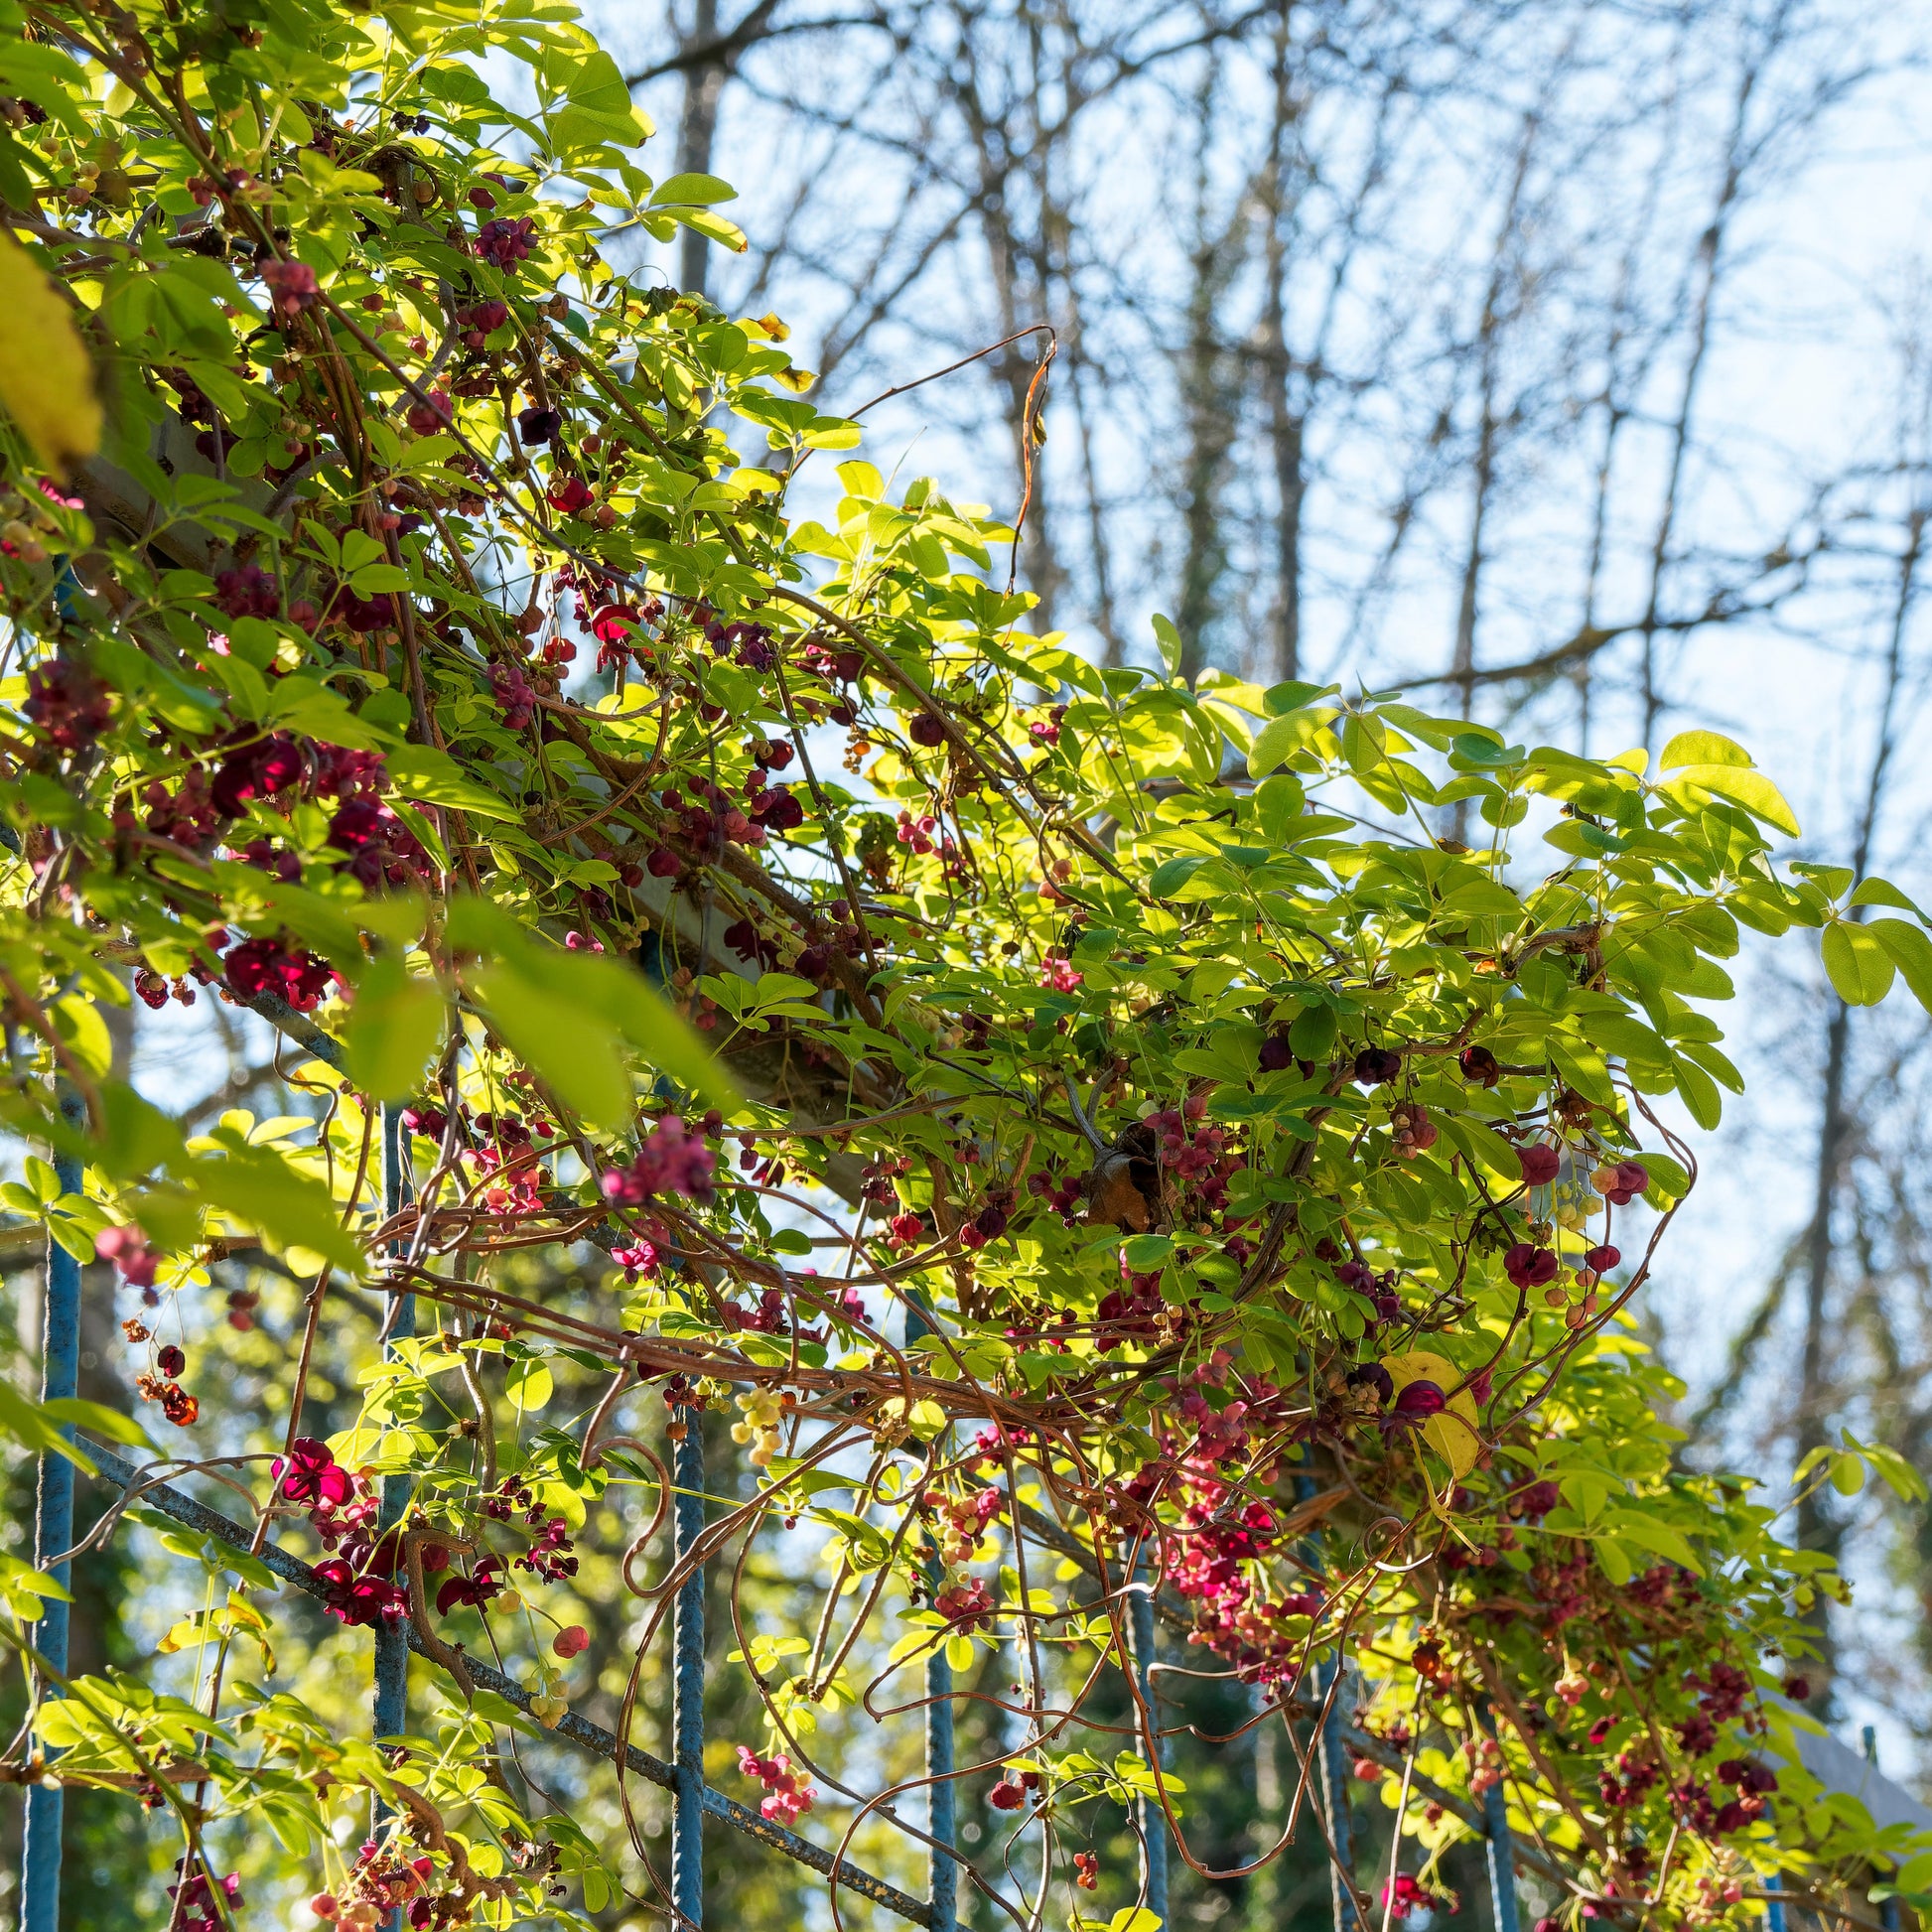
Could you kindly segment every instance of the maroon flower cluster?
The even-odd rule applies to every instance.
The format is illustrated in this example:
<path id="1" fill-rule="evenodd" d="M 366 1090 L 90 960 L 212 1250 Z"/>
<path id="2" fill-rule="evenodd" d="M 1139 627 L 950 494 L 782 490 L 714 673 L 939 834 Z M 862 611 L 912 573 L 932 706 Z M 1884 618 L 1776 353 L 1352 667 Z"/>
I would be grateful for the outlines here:
<path id="1" fill-rule="evenodd" d="M 24 714 L 55 749 L 70 754 L 85 753 L 108 723 L 111 715 L 107 692 L 83 666 L 61 656 L 37 664 L 28 674 L 28 694 L 23 707 Z"/>
<path id="2" fill-rule="evenodd" d="M 662 1117 L 644 1139 L 628 1167 L 609 1169 L 602 1176 L 601 1190 L 613 1206 L 633 1207 L 661 1194 L 683 1194 L 703 1204 L 714 1198 L 716 1186 L 716 1155 L 700 1135 L 694 1134 L 679 1116 L 669 1115 Z"/>
<path id="3" fill-rule="evenodd" d="M 236 945 L 223 958 L 224 977 L 231 991 L 243 1001 L 268 995 L 283 998 L 294 1010 L 307 1013 L 319 1005 L 337 976 L 327 963 L 284 936 L 250 938 Z"/>
<path id="4" fill-rule="evenodd" d="M 473 244 L 477 256 L 502 271 L 511 271 L 533 252 L 536 222 L 532 216 L 498 217 L 482 224 Z"/>
<path id="5" fill-rule="evenodd" d="M 279 615 L 281 607 L 280 594 L 275 579 L 257 565 L 251 562 L 219 571 L 214 578 L 214 601 L 231 621 L 247 618 L 272 619 Z"/>
<path id="6" fill-rule="evenodd" d="M 292 1444 L 287 1458 L 279 1458 L 270 1466 L 282 1500 L 306 1509 L 312 1526 L 331 1555 L 315 1567 L 317 1578 L 327 1587 L 323 1604 L 329 1615 L 353 1628 L 398 1624 L 408 1612 L 406 1591 L 393 1580 L 398 1554 L 396 1537 L 378 1535 L 380 1503 L 367 1477 L 338 1465 L 328 1444 L 304 1437 Z"/>
<path id="7" fill-rule="evenodd" d="M 187 1860 L 176 1861 L 177 1884 L 167 1887 L 167 1894 L 174 1902 L 169 1924 L 179 1932 L 222 1932 L 223 1923 L 233 1922 L 233 1911 L 243 1903 L 238 1874 L 230 1873 L 219 1879 L 220 1901 L 216 1899 L 214 1888 L 206 1869 L 198 1863 L 194 1870 L 186 1872 Z"/>

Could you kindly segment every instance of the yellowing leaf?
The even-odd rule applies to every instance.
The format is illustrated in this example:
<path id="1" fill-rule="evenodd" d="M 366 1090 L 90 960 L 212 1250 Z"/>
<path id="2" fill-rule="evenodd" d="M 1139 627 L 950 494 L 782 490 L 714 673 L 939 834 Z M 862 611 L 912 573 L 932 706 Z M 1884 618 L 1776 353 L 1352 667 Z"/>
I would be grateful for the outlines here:
<path id="1" fill-rule="evenodd" d="M 0 399 L 44 465 L 63 472 L 98 451 L 102 428 L 102 410 L 96 393 L 93 366 L 68 305 L 42 269 L 4 228 L 0 228 Z"/>
<path id="2" fill-rule="evenodd" d="M 1794 837 L 1801 833 L 1797 819 L 1771 780 L 1758 770 L 1729 763 L 1708 762 L 1688 765 L 1676 771 L 1662 788 L 1676 795 L 1693 786 L 1740 806 L 1751 815 Z"/>
<path id="3" fill-rule="evenodd" d="M 1750 767 L 1753 762 L 1745 749 L 1721 734 L 1708 731 L 1692 731 L 1675 735 L 1664 748 L 1659 762 L 1659 770 L 1672 770 L 1699 764 Z"/>
<path id="4" fill-rule="evenodd" d="M 1382 1363 L 1393 1381 L 1397 1397 L 1411 1382 L 1431 1381 L 1449 1398 L 1446 1408 L 1422 1426 L 1423 1440 L 1447 1462 L 1457 1479 L 1473 1465 L 1481 1447 L 1477 1405 L 1467 1389 L 1458 1389 L 1464 1374 L 1446 1358 L 1427 1350 L 1411 1350 L 1385 1358 Z"/>

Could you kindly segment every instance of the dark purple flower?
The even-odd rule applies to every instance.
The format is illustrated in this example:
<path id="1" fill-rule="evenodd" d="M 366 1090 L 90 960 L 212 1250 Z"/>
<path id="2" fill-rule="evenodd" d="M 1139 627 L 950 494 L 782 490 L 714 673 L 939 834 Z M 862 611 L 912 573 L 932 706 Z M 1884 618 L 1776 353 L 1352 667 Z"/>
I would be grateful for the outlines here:
<path id="1" fill-rule="evenodd" d="M 1403 1428 L 1419 1427 L 1445 1410 L 1446 1400 L 1443 1390 L 1434 1381 L 1419 1379 L 1407 1384 L 1398 1394 L 1384 1421 L 1384 1430 L 1390 1432 Z"/>
<path id="2" fill-rule="evenodd" d="M 280 598 L 275 579 L 256 564 L 250 563 L 218 572 L 214 578 L 214 600 L 230 620 L 248 617 L 271 619 L 279 614 Z"/>
<path id="3" fill-rule="evenodd" d="M 561 412 L 551 408 L 532 406 L 519 411 L 517 422 L 519 438 L 524 445 L 533 447 L 553 443 L 561 430 L 563 422 Z"/>
<path id="4" fill-rule="evenodd" d="M 479 231 L 474 245 L 477 255 L 501 270 L 509 271 L 530 255 L 533 249 L 534 218 L 528 215 L 514 218 L 498 217 L 485 222 Z"/>

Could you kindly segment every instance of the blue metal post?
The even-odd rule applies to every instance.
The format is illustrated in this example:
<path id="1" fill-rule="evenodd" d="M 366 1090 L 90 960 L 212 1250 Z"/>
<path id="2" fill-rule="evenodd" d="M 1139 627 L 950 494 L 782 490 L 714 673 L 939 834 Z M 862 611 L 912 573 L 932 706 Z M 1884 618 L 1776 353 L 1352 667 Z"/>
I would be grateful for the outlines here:
<path id="1" fill-rule="evenodd" d="M 374 1665 L 374 1733 L 377 1738 L 402 1734 L 407 1726 L 406 1700 L 409 1650 L 406 1624 L 384 1622 L 376 1626 Z M 382 1179 L 385 1218 L 397 1214 L 408 1199 L 407 1147 L 400 1108 L 392 1104 L 382 1107 Z M 383 1478 L 379 1525 L 384 1530 L 392 1529 L 404 1519 L 412 1489 L 407 1475 L 392 1473 Z M 385 1356 L 394 1354 L 394 1340 L 415 1334 L 415 1300 L 412 1294 L 397 1299 L 384 1347 Z M 401 1932 L 402 1908 L 398 1905 L 385 1921 L 386 1932 Z M 386 1815 L 386 1807 L 377 1807 L 378 1828 Z M 401 1253 L 401 1243 L 391 1243 L 390 1255 Z"/>
<path id="2" fill-rule="evenodd" d="M 1781 1899 L 1775 1894 L 1781 1894 L 1783 1889 L 1781 1871 L 1774 1868 L 1765 1881 L 1765 1892 L 1775 1895 L 1767 1900 L 1765 1913 L 1767 1932 L 1787 1932 L 1786 1911 Z M 1772 1813 L 1768 1803 L 1763 1815 L 1767 1824 L 1771 1821 Z"/>
<path id="3" fill-rule="evenodd" d="M 1486 1841 L 1485 1851 L 1490 1886 L 1495 1932 L 1519 1932 L 1519 1918 L 1514 1878 L 1513 1840 L 1507 1818 L 1506 1783 L 1500 1778 L 1483 1793 Z M 1491 1740 L 1498 1738 L 1493 1713 L 1485 1702 L 1477 1707 L 1478 1722 Z"/>
<path id="4" fill-rule="evenodd" d="M 705 1671 L 704 1577 L 701 1568 L 693 1571 L 679 1588 L 673 1605 L 673 1767 L 672 1892 L 674 1908 L 684 1926 L 695 1932 L 703 1923 L 704 1710 L 703 1703 Z M 674 1448 L 673 1478 L 676 1489 L 673 1513 L 674 1554 L 679 1562 L 698 1544 L 705 1525 L 705 1463 L 701 1412 L 694 1408 L 684 1412 L 684 1435 Z"/>
<path id="5" fill-rule="evenodd" d="M 1167 1755 L 1156 1705 L 1152 1669 L 1156 1654 L 1153 1573 L 1144 1553 L 1134 1571 L 1137 1587 L 1130 1595 L 1130 1613 L 1136 1680 L 1155 1740 L 1155 1764 L 1165 1764 Z M 1158 1797 L 1149 1796 L 1141 1802 L 1145 1905 L 1165 1928 L 1169 1919 L 1169 1847 L 1166 1815 Z"/>
<path id="6" fill-rule="evenodd" d="M 1901 1915 L 1898 1900 L 1895 1895 L 1879 1901 L 1879 1920 L 1884 1932 L 1900 1932 Z M 1867 1725 L 1863 1727 L 1862 1738 L 1864 1758 L 1874 1771 L 1878 1768 L 1874 1726 Z"/>
<path id="7" fill-rule="evenodd" d="M 1349 1766 L 1342 1739 L 1342 1723 L 1338 1689 L 1319 1729 L 1317 1748 L 1317 1772 L 1332 1845 L 1331 1899 L 1335 1932 L 1360 1932 L 1359 1917 L 1346 1873 L 1352 1868 Z M 1324 1704 L 1344 1667 L 1339 1655 L 1331 1662 L 1317 1668 L 1316 1686 Z M 1311 1473 L 1297 1473 L 1294 1484 L 1297 1501 L 1306 1502 L 1316 1492 Z M 1319 1543 L 1311 1537 L 1302 1545 L 1303 1558 L 1314 1567 L 1319 1557 Z"/>
<path id="8" fill-rule="evenodd" d="M 1335 1932 L 1356 1932 L 1360 1921 L 1347 1873 L 1352 1869 L 1352 1830 L 1350 1814 L 1350 1767 L 1342 1736 L 1340 1695 L 1338 1689 L 1320 1727 L 1319 1767 L 1332 1844 L 1331 1888 Z M 1319 1668 L 1316 1681 L 1324 1701 L 1344 1669 L 1340 1656 Z"/>
<path id="9" fill-rule="evenodd" d="M 935 1843 L 929 1855 L 929 1902 L 931 1909 L 931 1932 L 954 1932 L 957 1916 L 957 1863 L 946 1849 L 957 1844 L 957 1791 L 951 1775 L 955 1767 L 954 1678 L 943 1640 L 935 1646 L 925 1666 L 925 1739 L 929 1832 Z M 908 1348 L 933 1329 L 916 1304 L 908 1304 L 905 1327 Z M 942 1572 L 936 1557 L 927 1563 L 927 1577 L 936 1594 Z"/>
<path id="10" fill-rule="evenodd" d="M 22 1878 L 21 1932 L 59 1932 L 65 1792 L 34 1783 L 27 1790 Z M 80 1306 L 80 1264 L 50 1237 L 43 1316 L 43 1401 L 71 1398 L 77 1393 Z M 44 1454 L 39 1465 L 34 1561 L 65 1587 L 71 1582 L 69 1562 L 50 1566 L 49 1559 L 72 1547 L 73 1464 L 59 1454 Z M 49 1599 L 36 1632 L 36 1645 L 51 1667 L 65 1673 L 69 1662 L 69 1606 L 65 1600 Z M 83 1185 L 81 1162 L 57 1154 L 55 1169 L 63 1193 L 78 1193 Z M 62 1118 L 76 1129 L 85 1119 L 78 1095 L 63 1090 L 59 1102 Z M 70 1441 L 71 1426 L 61 1431 Z"/>

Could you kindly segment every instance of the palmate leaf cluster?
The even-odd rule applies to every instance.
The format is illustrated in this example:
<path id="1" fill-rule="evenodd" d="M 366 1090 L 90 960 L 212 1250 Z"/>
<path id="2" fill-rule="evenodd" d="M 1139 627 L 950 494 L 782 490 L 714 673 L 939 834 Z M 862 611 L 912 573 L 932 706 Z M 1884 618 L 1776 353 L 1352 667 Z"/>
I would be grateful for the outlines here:
<path id="1" fill-rule="evenodd" d="M 1023 535 L 924 480 L 889 485 L 790 360 L 780 320 L 737 318 L 609 262 L 630 230 L 739 241 L 709 177 L 649 178 L 620 71 L 564 6 L 11 6 L 0 51 L 0 194 L 9 207 L 4 521 L 7 1119 L 14 1133 L 85 1167 L 78 1190 L 37 1156 L 3 1197 L 14 1224 L 120 1272 L 149 1435 L 192 1465 L 224 1419 L 212 1337 L 175 1361 L 163 1327 L 229 1257 L 265 1253 L 308 1286 L 290 1356 L 330 1364 L 340 1293 L 415 1294 L 420 1322 L 365 1379 L 360 1418 L 320 1445 L 290 1426 L 237 1468 L 275 1542 L 322 1562 L 344 1622 L 409 1621 L 454 1689 L 443 1730 L 378 1750 L 274 1686 L 290 1640 L 260 1565 L 209 1546 L 219 1587 L 161 1646 L 196 1672 L 47 1681 L 28 1751 L 177 1815 L 193 1858 L 217 1818 L 265 1821 L 351 1924 L 405 1902 L 423 1923 L 511 1922 L 608 1906 L 621 1853 L 562 1816 L 523 1816 L 496 1768 L 508 1734 L 570 1710 L 569 1565 L 614 1474 L 650 1515 L 667 1503 L 667 1446 L 720 1411 L 745 1449 L 751 1487 L 715 1501 L 706 1559 L 816 1530 L 820 1615 L 739 1637 L 767 1717 L 749 1795 L 854 1798 L 822 1740 L 855 1704 L 916 1725 L 922 1669 L 1012 1663 L 1009 1745 L 971 1775 L 1043 1858 L 1062 1916 L 1088 1902 L 1070 1854 L 1088 1800 L 1141 1801 L 1189 1842 L 1184 1798 L 1150 1746 L 1158 1710 L 1130 1697 L 1134 1746 L 1083 1720 L 1085 1692 L 1127 1664 L 1124 1583 L 1140 1568 L 1200 1668 L 1235 1675 L 1305 1750 L 1335 1683 L 1366 1763 L 1414 1761 L 1436 1799 L 1387 1777 L 1423 1887 L 1496 1779 L 1563 1911 L 1702 1924 L 1750 1914 L 1769 1877 L 1853 1905 L 1887 1873 L 1916 1898 L 1929 1856 L 1806 1780 L 1779 1701 L 1834 1575 L 1778 1540 L 1780 1497 L 1673 1462 L 1672 1381 L 1636 1342 L 1630 1313 L 1696 1167 L 1666 1118 L 1712 1127 L 1739 1082 L 1714 1019 L 1741 933 L 1813 932 L 1847 1001 L 1932 992 L 1924 917 L 1892 888 L 1774 860 L 1790 811 L 1742 749 L 1709 732 L 1599 762 L 1341 688 L 1180 680 L 1172 626 L 1157 625 L 1163 670 L 1101 670 L 1027 626 Z M 286 1036 L 290 1113 L 193 1132 L 125 1082 L 102 1013 L 133 998 L 244 1005 Z M 6 1395 L 0 1419 L 24 1450 L 58 1453 L 63 1423 L 131 1441 L 138 1429 Z M 664 1558 L 641 1537 L 620 1569 L 661 1650 Z M 1799 1480 L 1917 1479 L 1848 1439 Z M 54 1585 L 18 1562 L 0 1578 L 19 1650 Z M 332 1826 L 378 1794 L 396 1822 L 346 1865 Z M 343 1524 L 384 1475 L 408 1478 L 400 1530 Z M 469 1679 L 492 1640 L 529 1690 L 518 1705 Z M 786 503 L 837 462 L 835 506 L 794 522 Z M 592 1413 L 563 1414 L 562 1374 L 609 1388 Z M 531 1252 L 576 1257 L 533 1294 Z"/>

